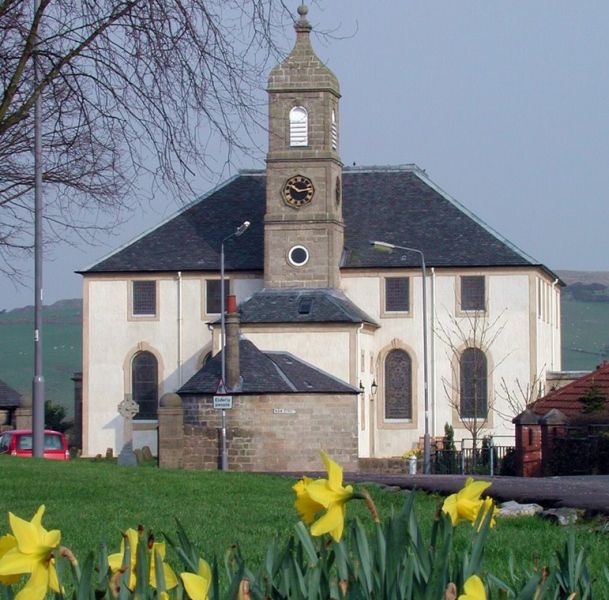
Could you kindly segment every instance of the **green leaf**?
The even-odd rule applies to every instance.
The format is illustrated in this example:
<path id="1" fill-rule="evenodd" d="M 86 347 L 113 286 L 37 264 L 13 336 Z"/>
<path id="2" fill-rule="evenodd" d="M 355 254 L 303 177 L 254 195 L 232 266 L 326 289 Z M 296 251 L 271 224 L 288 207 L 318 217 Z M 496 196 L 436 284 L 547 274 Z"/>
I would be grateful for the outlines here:
<path id="1" fill-rule="evenodd" d="M 317 553 L 314 546 L 310 535 L 307 529 L 304 524 L 300 520 L 294 527 L 297 536 L 303 548 L 307 555 L 312 567 L 316 566 L 318 559 Z"/>
<path id="2" fill-rule="evenodd" d="M 167 590 L 163 566 L 163 561 L 160 552 L 155 549 L 154 566 L 157 595 Z"/>
<path id="3" fill-rule="evenodd" d="M 80 579 L 75 593 L 76 600 L 90 600 L 93 591 L 92 587 L 94 564 L 94 555 L 91 551 L 87 556 L 82 566 L 81 570 Z"/>

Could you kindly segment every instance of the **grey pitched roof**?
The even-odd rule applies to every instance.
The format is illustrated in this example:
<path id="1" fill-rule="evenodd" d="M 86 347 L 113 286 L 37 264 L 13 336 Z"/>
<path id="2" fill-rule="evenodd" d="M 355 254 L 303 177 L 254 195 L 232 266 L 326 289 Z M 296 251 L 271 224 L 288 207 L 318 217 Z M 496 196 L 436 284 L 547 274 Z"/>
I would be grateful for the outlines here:
<path id="1" fill-rule="evenodd" d="M 398 167 L 345 168 L 343 172 L 343 213 L 345 224 L 345 252 L 342 268 L 418 267 L 420 258 L 414 253 L 383 254 L 373 250 L 368 241 L 378 240 L 423 250 L 428 267 L 446 267 L 543 266 L 508 242 L 441 190 L 417 167 L 409 165 Z M 250 229 L 236 241 L 225 244 L 225 270 L 263 271 L 264 219 L 266 196 L 266 178 L 263 171 L 245 171 L 196 201 L 163 223 L 89 268 L 84 272 L 219 271 L 221 240 L 232 232 L 246 219 L 252 223 Z"/>
<path id="2" fill-rule="evenodd" d="M 377 326 L 377 322 L 360 309 L 339 290 L 325 288 L 311 289 L 290 288 L 286 289 L 264 289 L 256 293 L 239 306 L 239 310 L 242 324 L 266 323 L 369 323 Z"/>
<path id="3" fill-rule="evenodd" d="M 0 408 L 4 409 L 9 408 L 15 408 L 20 406 L 21 402 L 21 395 L 7 384 L 4 381 L 0 380 Z"/>
<path id="4" fill-rule="evenodd" d="M 241 337 L 239 349 L 242 384 L 239 394 L 310 393 L 333 394 L 338 393 L 357 394 L 361 390 L 350 385 L 286 352 L 262 352 L 249 340 Z M 215 394 L 221 379 L 221 352 L 212 358 L 187 382 L 176 392 L 181 395 L 204 395 Z"/>

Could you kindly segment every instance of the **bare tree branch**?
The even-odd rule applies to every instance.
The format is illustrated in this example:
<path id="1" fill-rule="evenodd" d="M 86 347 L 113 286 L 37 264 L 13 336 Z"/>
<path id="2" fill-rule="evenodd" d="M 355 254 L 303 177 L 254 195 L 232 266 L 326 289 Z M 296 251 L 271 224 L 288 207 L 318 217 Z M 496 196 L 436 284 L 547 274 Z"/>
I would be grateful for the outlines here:
<path id="1" fill-rule="evenodd" d="M 225 166 L 236 150 L 247 151 L 253 143 L 253 128 L 263 125 L 263 108 L 259 93 L 270 58 L 280 55 L 275 39 L 291 16 L 282 0 L 65 0 L 58 2 L 43 0 L 34 15 L 29 0 L 0 0 L 0 272 L 15 276 L 10 260 L 32 246 L 31 201 L 33 186 L 33 105 L 42 94 L 46 233 L 62 238 L 75 227 L 81 236 L 102 226 L 103 218 L 124 214 L 142 200 L 142 176 L 149 176 L 151 192 L 190 196 L 193 177 L 212 175 Z M 33 61 L 36 54 L 43 73 L 39 83 L 34 80 Z M 224 157 L 210 152 L 211 143 L 221 146 Z M 87 217 L 94 217 L 93 225 L 87 225 Z"/>
<path id="2" fill-rule="evenodd" d="M 442 378 L 442 385 L 449 404 L 456 413 L 462 425 L 471 434 L 474 449 L 478 448 L 477 443 L 488 422 L 489 417 L 494 409 L 494 390 L 487 389 L 487 382 L 491 375 L 506 359 L 507 355 L 493 361 L 490 368 L 486 356 L 506 327 L 505 309 L 490 321 L 484 311 L 468 311 L 461 316 L 454 315 L 447 310 L 447 320 L 438 319 L 434 333 L 446 347 L 446 352 L 451 370 L 451 379 Z M 473 362 L 470 366 L 469 379 L 464 380 L 464 375 L 461 371 L 461 359 L 465 351 L 474 349 L 482 352 L 472 354 Z M 467 412 L 463 404 L 465 400 L 464 386 L 473 394 L 467 398 Z M 486 397 L 480 397 L 481 389 L 486 390 Z M 487 377 L 485 382 L 480 381 L 478 377 Z"/>

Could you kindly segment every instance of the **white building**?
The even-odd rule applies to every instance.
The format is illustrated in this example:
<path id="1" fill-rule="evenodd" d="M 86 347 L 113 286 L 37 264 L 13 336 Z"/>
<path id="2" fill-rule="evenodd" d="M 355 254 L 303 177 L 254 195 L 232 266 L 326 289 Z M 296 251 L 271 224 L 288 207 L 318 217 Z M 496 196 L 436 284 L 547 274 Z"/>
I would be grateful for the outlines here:
<path id="1" fill-rule="evenodd" d="M 337 78 L 317 59 L 309 43 L 309 26 L 304 14 L 296 24 L 297 42 L 291 54 L 269 77 L 269 147 L 266 170 L 240 173 L 161 224 L 84 271 L 83 410 L 83 454 L 92 455 L 122 448 L 122 427 L 116 406 L 130 396 L 141 406 L 135 425 L 135 446 L 156 446 L 157 401 L 164 393 L 178 391 L 219 348 L 218 321 L 220 309 L 220 244 L 246 220 L 252 222 L 248 232 L 225 243 L 227 283 L 240 304 L 242 334 L 263 351 L 286 351 L 345 382 L 364 389 L 357 400 L 359 457 L 396 456 L 418 444 L 425 430 L 422 277 L 420 254 L 412 251 L 376 252 L 369 241 L 377 240 L 422 251 L 427 265 L 428 392 L 430 437 L 443 436 L 445 422 L 454 425 L 456 439 L 471 437 L 472 416 L 476 415 L 481 435 L 513 435 L 513 425 L 498 414 L 510 412 L 498 391 L 502 380 L 509 386 L 534 382 L 548 370 L 560 370 L 560 283 L 554 274 L 498 235 L 438 187 L 416 166 L 342 168 L 339 153 L 339 90 Z"/>

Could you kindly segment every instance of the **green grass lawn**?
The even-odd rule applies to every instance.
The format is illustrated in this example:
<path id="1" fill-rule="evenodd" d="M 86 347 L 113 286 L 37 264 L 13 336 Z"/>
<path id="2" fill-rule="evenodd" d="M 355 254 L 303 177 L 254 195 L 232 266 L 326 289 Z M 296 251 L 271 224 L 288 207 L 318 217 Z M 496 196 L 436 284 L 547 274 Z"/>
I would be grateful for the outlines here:
<path id="1" fill-rule="evenodd" d="M 174 517 L 179 518 L 192 538 L 200 547 L 205 557 L 217 556 L 221 558 L 229 545 L 238 542 L 249 565 L 255 568 L 262 559 L 266 545 L 276 534 L 286 535 L 298 519 L 293 507 L 292 480 L 281 477 L 236 473 L 160 470 L 153 467 L 127 468 L 108 462 L 77 460 L 68 463 L 0 457 L 1 488 L 0 501 L 0 535 L 8 531 L 7 511 L 11 511 L 29 520 L 37 507 L 44 502 L 47 508 L 44 523 L 48 529 L 57 528 L 62 531 L 62 543 L 70 548 L 82 559 L 89 550 L 98 548 L 101 541 L 107 541 L 110 552 L 118 550 L 120 531 L 142 524 L 159 535 L 164 531 L 174 533 Z M 513 553 L 517 566 L 530 571 L 535 564 L 547 564 L 556 549 L 563 545 L 567 530 L 536 518 L 523 518 L 516 520 L 499 520 L 487 543 L 484 567 L 498 576 L 507 576 L 508 556 Z M 590 551 L 590 567 L 595 578 L 601 578 L 603 565 L 609 565 L 609 534 L 594 532 L 592 523 L 577 527 L 578 544 L 587 546 Z M 441 498 L 417 492 L 416 501 L 417 515 L 428 531 Z M 383 491 L 370 487 L 382 517 L 402 506 L 402 493 Z M 358 515 L 364 522 L 369 520 L 362 503 L 353 502 L 348 505 L 349 518 Z M 466 544 L 472 529 L 465 523 L 459 526 L 456 544 Z"/>

